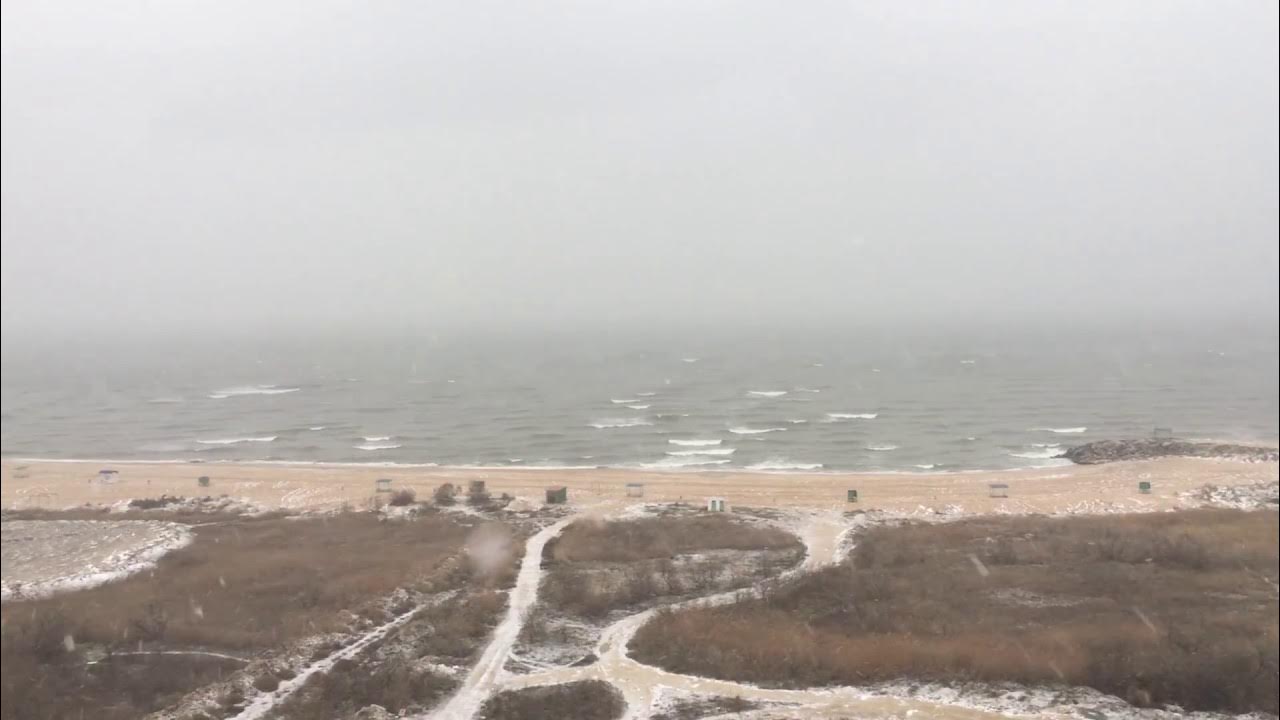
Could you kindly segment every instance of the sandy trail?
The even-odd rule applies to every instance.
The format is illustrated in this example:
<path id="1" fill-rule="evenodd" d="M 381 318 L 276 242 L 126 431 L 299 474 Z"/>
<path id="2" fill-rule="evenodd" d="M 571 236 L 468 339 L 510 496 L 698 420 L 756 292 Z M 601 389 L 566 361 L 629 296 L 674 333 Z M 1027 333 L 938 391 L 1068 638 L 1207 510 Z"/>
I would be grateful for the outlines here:
<path id="1" fill-rule="evenodd" d="M 353 658 L 371 645 L 410 620 L 418 611 L 443 601 L 456 593 L 446 592 L 435 596 L 430 600 L 361 635 L 357 640 L 327 656 L 309 664 L 294 677 L 284 681 L 273 691 L 256 695 L 244 709 L 231 720 L 256 720 L 263 717 L 304 685 L 312 675 L 329 671 L 339 660 Z"/>
<path id="2" fill-rule="evenodd" d="M 1083 704 L 1061 699 L 1058 692 L 1007 686 L 989 688 L 985 695 L 951 687 L 912 683 L 907 685 L 882 684 L 865 688 L 847 686 L 809 689 L 777 689 L 724 680 L 675 673 L 641 663 L 628 655 L 627 647 L 634 634 L 660 610 L 726 604 L 738 600 L 745 593 L 760 592 L 760 583 L 751 588 L 724 592 L 653 608 L 626 617 L 605 628 L 596 647 L 598 661 L 588 666 L 555 668 L 525 675 L 507 675 L 490 688 L 492 692 L 594 679 L 610 683 L 621 691 L 627 704 L 625 718 L 637 720 L 653 716 L 663 695 L 670 692 L 740 698 L 751 701 L 790 706 L 800 717 L 861 718 L 900 718 L 915 715 L 946 720 L 1032 716 L 1054 718 L 1080 718 L 1082 709 L 1106 708 L 1104 715 L 1112 717 L 1140 717 L 1151 712 L 1138 710 L 1117 699 L 1086 689 L 1075 689 Z M 811 513 L 792 529 L 803 541 L 807 549 L 805 561 L 780 577 L 809 572 L 840 561 L 848 534 L 875 521 L 863 515 L 847 520 L 835 512 Z"/>
<path id="3" fill-rule="evenodd" d="M 164 655 L 175 656 L 189 656 L 206 657 L 248 664 L 250 659 L 234 655 L 212 651 L 194 650 L 156 650 L 152 651 L 113 651 L 111 657 Z M 100 660 L 92 660 L 85 663 L 90 665 L 97 664 Z"/>
<path id="4" fill-rule="evenodd" d="M 660 610 L 726 604 L 760 589 L 758 585 L 752 588 L 733 590 L 652 608 L 623 618 L 604 629 L 596 648 L 597 661 L 589 666 L 556 668 L 531 674 L 502 678 L 492 690 L 497 690 L 557 684 L 587 679 L 600 679 L 611 683 L 621 690 L 627 702 L 627 718 L 644 718 L 652 714 L 655 692 L 662 688 L 739 697 L 762 701 L 804 703 L 814 709 L 829 706 L 843 712 L 854 710 L 865 716 L 894 715 L 904 711 L 903 701 L 893 698 L 870 698 L 851 689 L 844 695 L 856 695 L 856 706 L 850 706 L 850 697 L 838 697 L 832 690 L 773 690 L 732 682 L 671 673 L 636 661 L 627 654 L 627 646 L 634 634 Z M 804 562 L 779 577 L 784 578 L 835 563 L 840 559 L 842 540 L 855 524 L 844 520 L 840 514 L 829 511 L 807 514 L 797 526 L 786 528 L 797 533 L 807 547 Z"/>
<path id="5" fill-rule="evenodd" d="M 506 614 L 495 629 L 489 644 L 458 690 L 429 716 L 445 720 L 464 720 L 474 716 L 489 693 L 499 682 L 505 672 L 503 668 L 524 622 L 526 614 L 536 601 L 542 574 L 541 562 L 544 545 L 573 520 L 571 515 L 541 530 L 529 538 L 525 545 L 525 551 L 515 585 L 509 595 Z"/>

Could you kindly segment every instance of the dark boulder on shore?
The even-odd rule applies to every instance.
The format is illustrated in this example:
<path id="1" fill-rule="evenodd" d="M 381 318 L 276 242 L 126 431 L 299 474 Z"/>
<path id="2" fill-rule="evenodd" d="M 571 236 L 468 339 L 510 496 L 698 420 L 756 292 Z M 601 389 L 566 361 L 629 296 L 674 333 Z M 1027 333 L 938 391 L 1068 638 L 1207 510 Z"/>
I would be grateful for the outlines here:
<path id="1" fill-rule="evenodd" d="M 1071 448 L 1057 457 L 1068 459 L 1078 464 L 1098 464 L 1117 461 L 1150 459 L 1165 457 L 1221 458 L 1254 462 L 1276 462 L 1280 456 L 1277 449 L 1258 446 L 1205 442 L 1197 442 L 1163 438 L 1146 438 L 1133 440 L 1101 440 Z"/>

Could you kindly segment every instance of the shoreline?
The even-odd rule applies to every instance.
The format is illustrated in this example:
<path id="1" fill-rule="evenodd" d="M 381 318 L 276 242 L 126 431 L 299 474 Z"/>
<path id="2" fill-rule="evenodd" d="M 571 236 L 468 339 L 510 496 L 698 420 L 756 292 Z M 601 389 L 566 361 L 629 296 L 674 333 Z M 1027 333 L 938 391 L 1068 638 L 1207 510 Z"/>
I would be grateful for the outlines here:
<path id="1" fill-rule="evenodd" d="M 499 472 L 579 472 L 583 471 L 628 472 L 647 474 L 709 474 L 861 476 L 898 475 L 935 475 L 1018 472 L 1056 470 L 1080 465 L 1064 458 L 1044 458 L 1048 460 L 1061 460 L 1061 464 L 1004 468 L 929 469 L 901 470 L 848 470 L 815 468 L 767 469 L 748 466 L 697 466 L 645 467 L 641 465 L 498 465 L 419 463 L 387 461 L 355 462 L 351 461 L 154 459 L 12 457 L 0 458 L 3 464 L 80 464 L 200 467 L 205 466 L 327 468 L 367 468 Z M 1214 458 L 1187 458 L 1192 459 L 1218 459 Z"/>
<path id="2" fill-rule="evenodd" d="M 756 471 L 737 469 L 664 469 L 612 468 L 462 467 L 276 462 L 208 462 L 73 460 L 3 458 L 0 505 L 7 509 L 38 508 L 61 509 L 89 505 L 114 505 L 134 498 L 227 496 L 263 507 L 302 511 L 366 505 L 377 501 L 376 480 L 388 477 L 393 489 L 412 489 L 420 501 L 429 501 L 433 489 L 446 482 L 464 486 L 472 480 L 483 480 L 492 495 L 508 493 L 530 505 L 542 505 L 546 487 L 568 487 L 571 505 L 622 500 L 703 503 L 710 497 L 724 497 L 731 506 L 780 507 L 956 513 L 1047 513 L 1148 511 L 1186 507 L 1182 495 L 1206 485 L 1242 485 L 1276 481 L 1277 463 L 1200 458 L 1166 458 L 1024 469 L 902 472 Z M 118 472 L 110 482 L 101 482 L 87 465 L 107 465 Z M 1009 498 L 990 498 L 989 483 L 1008 484 Z M 643 496 L 627 496 L 626 484 L 642 483 Z M 1138 482 L 1151 482 L 1151 493 L 1139 493 Z M 858 489 L 859 502 L 847 502 L 846 493 Z M 208 487 L 197 485 L 200 474 L 212 478 Z"/>

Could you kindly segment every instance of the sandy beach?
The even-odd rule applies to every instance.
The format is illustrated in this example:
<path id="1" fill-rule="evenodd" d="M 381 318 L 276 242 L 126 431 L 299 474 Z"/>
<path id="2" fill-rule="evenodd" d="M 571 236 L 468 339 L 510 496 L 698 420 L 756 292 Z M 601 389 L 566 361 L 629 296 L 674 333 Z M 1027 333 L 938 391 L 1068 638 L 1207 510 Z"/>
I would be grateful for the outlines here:
<path id="1" fill-rule="evenodd" d="M 567 486 L 571 505 L 626 498 L 626 483 L 643 483 L 643 500 L 702 503 L 710 496 L 724 497 L 732 505 L 777 507 L 881 509 L 906 513 L 923 509 L 962 513 L 1018 512 L 1063 513 L 1156 510 L 1184 506 L 1179 494 L 1207 485 L 1239 485 L 1276 480 L 1277 464 L 1195 459 L 1168 458 L 1156 460 L 990 472 L 875 474 L 709 472 L 660 472 L 618 469 L 472 469 L 404 466 L 158 463 L 4 460 L 0 503 L 6 509 L 39 508 L 60 509 L 86 504 L 107 505 L 128 499 L 175 495 L 179 496 L 228 495 L 267 507 L 294 510 L 325 510 L 348 504 L 359 507 L 375 496 L 375 480 L 389 477 L 393 488 L 412 488 L 421 500 L 429 498 L 433 489 L 446 482 L 463 485 L 474 479 L 483 479 L 492 494 L 508 493 L 540 504 L 546 487 Z M 1009 498 L 989 498 L 990 483 L 1007 483 Z M 117 471 L 112 482 L 99 482 L 98 471 L 108 467 Z M 856 506 L 845 502 L 847 489 L 857 489 L 861 500 Z M 1151 482 L 1151 494 L 1139 494 L 1138 483 Z M 196 484 L 202 474 L 212 478 L 208 489 Z"/>

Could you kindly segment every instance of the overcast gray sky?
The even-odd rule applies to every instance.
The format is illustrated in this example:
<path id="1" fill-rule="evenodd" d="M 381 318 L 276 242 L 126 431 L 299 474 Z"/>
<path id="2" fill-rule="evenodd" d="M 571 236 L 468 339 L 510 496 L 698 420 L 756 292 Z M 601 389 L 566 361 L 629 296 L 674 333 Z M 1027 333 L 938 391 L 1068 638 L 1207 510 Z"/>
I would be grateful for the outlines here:
<path id="1" fill-rule="evenodd" d="M 595 3 L 427 2 L 5 0 L 3 18 L 3 322 L 6 337 L 44 330 L 363 326 L 439 328 L 622 321 L 699 323 L 794 319 L 838 323 L 912 319 L 1145 316 L 1155 312 L 1250 313 L 1274 319 L 1277 301 L 1278 132 L 1277 13 L 1275 2 L 629 2 Z"/>

